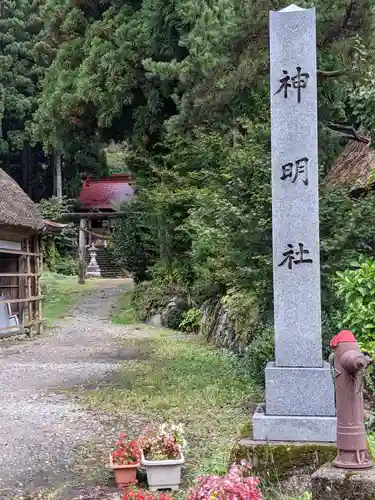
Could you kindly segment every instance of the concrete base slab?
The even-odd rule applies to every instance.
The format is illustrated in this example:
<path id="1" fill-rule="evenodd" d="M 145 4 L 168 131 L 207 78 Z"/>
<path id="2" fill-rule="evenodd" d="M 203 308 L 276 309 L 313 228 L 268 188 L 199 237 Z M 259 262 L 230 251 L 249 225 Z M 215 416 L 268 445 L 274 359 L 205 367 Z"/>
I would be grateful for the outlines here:
<path id="1" fill-rule="evenodd" d="M 281 416 L 269 415 L 265 413 L 265 405 L 259 405 L 256 410 L 253 416 L 253 439 L 257 441 L 287 441 L 318 442 L 336 442 L 336 417 L 302 416 Z"/>
<path id="2" fill-rule="evenodd" d="M 277 367 L 274 362 L 269 362 L 265 370 L 266 390 L 266 403 L 267 415 L 272 415 L 281 416 L 285 415 L 302 416 L 321 416 L 334 417 L 336 414 L 334 392 L 334 387 L 329 363 L 324 363 L 323 368 L 309 368 Z"/>
<path id="3" fill-rule="evenodd" d="M 375 468 L 359 471 L 340 469 L 330 466 L 324 466 L 314 473 L 312 477 L 312 500 L 375 500 Z"/>

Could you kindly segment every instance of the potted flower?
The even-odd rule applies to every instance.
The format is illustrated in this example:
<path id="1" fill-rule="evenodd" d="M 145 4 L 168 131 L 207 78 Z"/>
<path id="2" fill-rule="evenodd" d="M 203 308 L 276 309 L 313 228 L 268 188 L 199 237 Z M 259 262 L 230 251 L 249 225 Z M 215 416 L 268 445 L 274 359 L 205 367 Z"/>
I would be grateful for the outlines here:
<path id="1" fill-rule="evenodd" d="M 136 440 L 126 441 L 126 434 L 120 434 L 119 440 L 116 442 L 114 450 L 110 453 L 110 464 L 114 471 L 116 484 L 120 489 L 132 483 L 136 483 L 136 471 L 140 464 L 141 452 L 138 442 Z"/>
<path id="2" fill-rule="evenodd" d="M 183 428 L 181 424 L 177 425 L 162 424 L 158 427 L 149 427 L 139 439 L 139 443 L 141 450 L 141 464 L 145 467 L 146 471 L 148 484 L 151 491 L 156 491 L 160 489 L 165 489 L 178 490 L 181 480 L 181 471 L 184 460 L 183 450 L 186 445 L 183 433 Z"/>
<path id="3" fill-rule="evenodd" d="M 188 496 L 188 500 L 214 499 L 217 500 L 262 500 L 262 493 L 258 486 L 260 482 L 258 478 L 251 476 L 251 466 L 247 461 L 243 460 L 240 464 L 233 464 L 226 475 L 220 476 L 213 475 L 204 477 L 198 477 L 196 486 L 189 491 Z"/>

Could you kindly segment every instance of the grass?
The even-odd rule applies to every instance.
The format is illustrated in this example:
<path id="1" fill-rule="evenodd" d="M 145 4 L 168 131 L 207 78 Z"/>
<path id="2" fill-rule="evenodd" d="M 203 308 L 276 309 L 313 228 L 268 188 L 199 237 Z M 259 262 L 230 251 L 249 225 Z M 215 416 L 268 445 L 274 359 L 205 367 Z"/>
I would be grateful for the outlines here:
<path id="1" fill-rule="evenodd" d="M 375 433 L 369 433 L 367 436 L 369 450 L 372 457 L 375 457 Z"/>
<path id="2" fill-rule="evenodd" d="M 146 355 L 146 359 L 127 361 L 122 370 L 121 377 L 114 383 L 98 390 L 81 390 L 76 395 L 81 404 L 89 409 L 98 410 L 121 417 L 122 430 L 137 437 L 146 425 L 171 419 L 176 422 L 184 422 L 189 447 L 186 454 L 187 468 L 185 487 L 189 486 L 197 474 L 217 473 L 222 474 L 227 470 L 230 452 L 241 428 L 249 422 L 249 402 L 257 399 L 259 394 L 243 362 L 228 352 L 215 349 L 196 338 L 191 338 L 178 335 L 174 332 L 151 330 L 152 335 L 145 338 L 128 338 L 124 343 L 124 347 L 136 350 Z"/>
<path id="3" fill-rule="evenodd" d="M 45 272 L 42 277 L 43 292 L 45 296 L 44 307 L 44 315 L 47 326 L 51 326 L 53 322 L 67 315 L 76 303 L 79 298 L 86 295 L 89 290 L 93 288 L 92 281 L 79 286 L 77 276 L 68 276 L 60 275 L 55 273 Z"/>
<path id="4" fill-rule="evenodd" d="M 174 496 L 175 500 L 185 498 L 186 491 L 199 474 L 224 474 L 227 470 L 231 450 L 242 429 L 249 424 L 251 405 L 262 397 L 260 391 L 254 382 L 245 363 L 228 351 L 215 349 L 196 336 L 186 336 L 176 332 L 156 329 L 137 324 L 137 336 L 127 337 L 122 341 L 123 347 L 139 353 L 138 359 L 127 360 L 123 365 L 119 378 L 106 382 L 105 386 L 95 389 L 79 388 L 74 391 L 75 400 L 89 410 L 103 412 L 113 417 L 118 423 L 118 432 L 123 431 L 135 438 L 148 424 L 160 422 L 170 419 L 184 423 L 189 447 L 186 453 L 187 466 L 182 491 Z M 109 473 L 97 464 L 103 463 L 109 450 L 101 444 L 92 443 L 79 451 L 80 474 L 90 482 L 107 482 Z M 112 321 L 117 324 L 130 325 L 136 323 L 136 316 L 131 304 L 131 292 L 126 292 L 122 296 L 117 307 L 112 314 Z M 265 489 L 265 498 L 292 500 L 276 484 L 271 490 Z M 308 500 L 312 498 L 309 492 L 293 500 Z M 369 436 L 370 447 L 375 451 L 375 436 Z"/>
<path id="5" fill-rule="evenodd" d="M 129 291 L 122 294 L 118 303 L 111 315 L 111 319 L 114 324 L 127 325 L 131 325 L 137 323 L 137 318 L 136 313 L 132 304 L 132 293 L 133 292 Z"/>

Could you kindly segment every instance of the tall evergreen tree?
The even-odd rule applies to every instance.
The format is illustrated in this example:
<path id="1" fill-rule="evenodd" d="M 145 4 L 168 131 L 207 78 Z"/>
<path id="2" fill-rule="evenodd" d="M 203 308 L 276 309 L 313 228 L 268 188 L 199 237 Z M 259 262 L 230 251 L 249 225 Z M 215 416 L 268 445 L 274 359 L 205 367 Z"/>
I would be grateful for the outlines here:
<path id="1" fill-rule="evenodd" d="M 4 0 L 0 6 L 0 113 L 1 128 L 0 139 L 0 164 L 17 179 L 25 190 L 32 196 L 41 194 L 38 187 L 39 176 L 44 174 L 46 160 L 39 146 L 33 147 L 28 129 L 29 124 L 36 107 L 36 98 L 38 91 L 38 82 L 48 61 L 48 57 L 38 42 L 43 23 L 39 15 L 40 1 L 16 0 Z"/>

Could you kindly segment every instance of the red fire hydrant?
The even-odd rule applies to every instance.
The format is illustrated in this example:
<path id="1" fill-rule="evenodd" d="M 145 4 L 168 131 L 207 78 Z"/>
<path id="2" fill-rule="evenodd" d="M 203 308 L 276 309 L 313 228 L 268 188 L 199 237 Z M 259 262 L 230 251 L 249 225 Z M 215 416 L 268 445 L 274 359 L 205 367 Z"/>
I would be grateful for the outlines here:
<path id="1" fill-rule="evenodd" d="M 362 381 L 362 373 L 371 361 L 369 357 L 361 353 L 355 337 L 351 331 L 343 330 L 331 340 L 330 345 L 334 350 L 330 358 L 331 364 L 334 364 L 336 387 L 337 431 L 337 443 L 338 453 L 333 465 L 340 468 L 351 469 L 370 469 L 373 465 L 368 452 L 364 422 L 364 411 Z"/>

